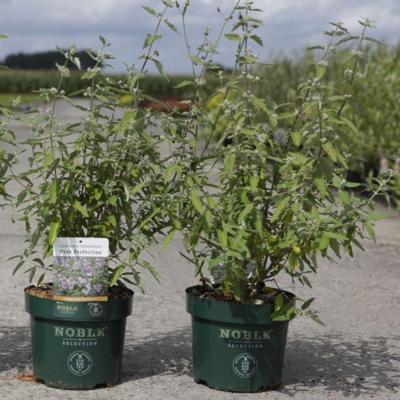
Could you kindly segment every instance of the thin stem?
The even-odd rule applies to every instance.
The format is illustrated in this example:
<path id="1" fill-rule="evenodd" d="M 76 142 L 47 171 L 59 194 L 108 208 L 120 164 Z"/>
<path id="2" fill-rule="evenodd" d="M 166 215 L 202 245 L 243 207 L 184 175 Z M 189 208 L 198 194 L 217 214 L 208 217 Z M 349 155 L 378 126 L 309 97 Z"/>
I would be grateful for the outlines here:
<path id="1" fill-rule="evenodd" d="M 360 58 L 359 53 L 362 49 L 362 46 L 364 39 L 367 27 L 368 26 L 364 26 L 362 33 L 360 37 L 353 65 L 351 77 L 349 83 L 348 90 L 352 89 L 354 83 L 355 75 L 359 61 Z M 338 109 L 336 113 L 336 118 L 339 118 L 348 100 L 346 96 L 342 103 Z"/>
<path id="2" fill-rule="evenodd" d="M 142 75 L 146 67 L 148 62 L 150 59 L 150 55 L 153 49 L 154 43 L 156 42 L 152 41 L 148 47 L 147 53 L 144 56 L 144 60 L 142 65 L 139 71 L 139 74 Z M 154 36 L 157 35 L 160 29 L 163 20 L 167 10 L 170 7 L 166 6 L 165 6 L 159 16 L 156 27 L 153 33 Z M 140 86 L 141 79 L 139 78 L 136 83 L 134 92 L 135 96 L 134 109 L 138 108 L 139 98 L 138 93 Z"/>
<path id="3" fill-rule="evenodd" d="M 49 128 L 48 132 L 50 140 L 50 146 L 53 157 L 55 155 L 54 136 L 53 124 L 55 123 L 55 116 L 56 104 L 58 97 L 59 93 L 61 89 L 64 78 L 63 74 L 61 73 L 60 72 L 60 76 L 56 90 L 58 90 L 57 91 L 54 96 L 51 109 L 50 118 Z M 55 166 L 54 171 L 54 175 L 56 182 L 58 179 L 57 169 Z M 68 58 L 67 57 L 63 65 L 64 69 L 67 66 L 68 62 Z M 44 145 L 44 151 L 46 151 L 46 147 Z"/>

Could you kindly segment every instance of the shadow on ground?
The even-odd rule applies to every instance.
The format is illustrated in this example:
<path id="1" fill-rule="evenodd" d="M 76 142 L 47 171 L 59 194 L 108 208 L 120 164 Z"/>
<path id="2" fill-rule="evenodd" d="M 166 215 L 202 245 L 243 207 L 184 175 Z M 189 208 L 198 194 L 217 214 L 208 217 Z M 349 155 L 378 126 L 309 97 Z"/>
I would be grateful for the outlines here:
<path id="1" fill-rule="evenodd" d="M 0 326 L 0 373 L 12 370 L 19 372 L 25 372 L 31 369 L 31 363 L 32 357 L 31 353 L 30 330 L 28 327 L 14 327 Z"/>
<path id="2" fill-rule="evenodd" d="M 400 391 L 400 337 L 360 339 L 341 336 L 328 335 L 314 338 L 302 336 L 289 340 L 285 357 L 284 384 L 280 392 L 292 396 L 303 391 L 312 391 L 314 386 L 329 392 L 338 393 L 352 397 L 377 394 L 384 389 L 395 393 Z M 126 337 L 123 364 L 123 381 L 132 381 L 159 375 L 191 375 L 191 330 L 187 328 L 159 334 L 139 340 L 134 337 Z M 0 373 L 12 372 L 12 374 L 29 371 L 31 367 L 31 352 L 29 328 L 0 326 Z"/>
<path id="3" fill-rule="evenodd" d="M 343 336 L 324 336 L 319 338 L 301 337 L 289 341 L 286 353 L 285 361 L 286 365 L 283 378 L 284 385 L 281 391 L 291 396 L 300 391 L 308 391 L 314 386 L 321 387 L 330 392 L 339 392 L 344 395 L 355 397 L 368 394 L 376 394 L 383 389 L 395 392 L 400 391 L 400 337 L 385 338 L 381 337 L 375 337 L 367 340 L 354 338 L 350 340 Z"/>
<path id="4" fill-rule="evenodd" d="M 381 337 L 375 337 L 367 340 L 354 338 L 350 340 L 343 336 L 330 335 L 321 337 L 313 338 L 302 336 L 288 342 L 285 360 L 286 365 L 283 378 L 284 385 L 280 391 L 290 396 L 302 391 L 308 391 L 317 386 L 328 392 L 339 393 L 353 397 L 369 394 L 376 394 L 383 389 L 395 392 L 399 390 L 400 374 L 400 337 L 385 338 Z M 135 380 L 162 374 L 175 375 L 191 375 L 191 329 L 183 329 L 144 339 L 136 344 L 134 338 L 128 340 L 124 357 L 124 381 Z"/>
<path id="5" fill-rule="evenodd" d="M 135 342 L 135 338 L 127 338 L 125 345 L 123 368 L 123 381 L 135 380 L 162 374 L 175 375 L 191 375 L 191 360 L 192 356 L 191 347 L 191 329 L 187 328 L 161 334 L 157 334 L 149 338 L 143 338 L 140 342 Z"/>

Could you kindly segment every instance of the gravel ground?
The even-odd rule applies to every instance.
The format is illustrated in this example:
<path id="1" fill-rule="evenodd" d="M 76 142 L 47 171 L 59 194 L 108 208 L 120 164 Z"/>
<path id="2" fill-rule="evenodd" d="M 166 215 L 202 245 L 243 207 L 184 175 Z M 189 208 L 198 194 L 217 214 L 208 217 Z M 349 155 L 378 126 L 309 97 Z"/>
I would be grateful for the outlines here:
<path id="1" fill-rule="evenodd" d="M 146 294 L 135 294 L 133 314 L 128 320 L 124 354 L 122 383 L 115 387 L 80 392 L 51 389 L 42 384 L 20 379 L 22 374 L 31 373 L 31 357 L 29 319 L 24 310 L 23 290 L 28 278 L 22 273 L 11 279 L 13 265 L 7 258 L 18 253 L 25 239 L 20 225 L 9 223 L 10 211 L 0 211 L 0 244 L 2 264 L 0 271 L 0 300 L 1 304 L 0 337 L 0 399 L 125 399 L 250 399 L 301 399 L 305 400 L 374 399 L 400 399 L 400 258 L 400 216 L 390 211 L 390 218 L 377 223 L 378 237 L 377 243 L 367 242 L 365 253 L 358 252 L 354 258 L 345 257 L 336 264 L 321 263 L 319 274 L 314 279 L 315 290 L 298 288 L 286 283 L 285 288 L 304 296 L 311 295 L 317 298 L 314 304 L 326 326 L 322 327 L 307 319 L 298 318 L 290 324 L 282 388 L 278 391 L 252 394 L 233 394 L 212 390 L 193 381 L 191 369 L 191 342 L 190 319 L 185 310 L 184 288 L 194 283 L 192 269 L 178 254 L 180 243 L 178 238 L 174 239 L 169 248 L 163 251 L 155 249 L 153 263 L 158 267 L 162 278 L 160 286 L 149 277 L 144 277 Z M 61 112 L 70 115 L 70 111 L 62 108 Z"/>

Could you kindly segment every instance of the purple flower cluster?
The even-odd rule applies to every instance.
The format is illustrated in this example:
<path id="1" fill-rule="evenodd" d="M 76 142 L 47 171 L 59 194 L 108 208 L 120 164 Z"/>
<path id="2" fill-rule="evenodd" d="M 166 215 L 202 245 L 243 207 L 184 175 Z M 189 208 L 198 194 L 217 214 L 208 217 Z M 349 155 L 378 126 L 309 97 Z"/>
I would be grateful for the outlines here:
<path id="1" fill-rule="evenodd" d="M 105 258 L 93 257 L 63 257 L 59 256 L 54 258 L 54 266 L 55 272 L 53 281 L 54 289 L 54 293 L 58 295 L 85 296 L 104 295 L 108 289 L 109 277 Z"/>

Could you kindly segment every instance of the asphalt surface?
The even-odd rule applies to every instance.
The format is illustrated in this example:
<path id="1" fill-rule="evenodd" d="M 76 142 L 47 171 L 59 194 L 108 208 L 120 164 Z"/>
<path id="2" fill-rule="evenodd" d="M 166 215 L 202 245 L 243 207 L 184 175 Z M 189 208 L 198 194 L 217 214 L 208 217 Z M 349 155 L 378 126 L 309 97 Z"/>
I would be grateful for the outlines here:
<path id="1" fill-rule="evenodd" d="M 282 387 L 278 391 L 250 394 L 235 394 L 216 391 L 195 383 L 192 377 L 190 316 L 185 311 L 184 288 L 194 283 L 192 268 L 178 254 L 181 244 L 177 237 L 166 250 L 154 249 L 152 262 L 157 266 L 162 278 L 160 286 L 148 276 L 144 277 L 145 294 L 136 293 L 132 316 L 128 318 L 123 364 L 122 382 L 118 386 L 87 391 L 61 391 L 30 380 L 31 360 L 29 317 L 24 310 L 23 288 L 27 285 L 27 276 L 21 273 L 12 279 L 13 262 L 6 259 L 18 253 L 24 243 L 24 233 L 20 225 L 10 222 L 11 210 L 0 211 L 0 256 L 2 265 L 0 269 L 0 399 L 108 399 L 186 399 L 288 399 L 319 400 L 360 399 L 400 399 L 400 215 L 388 210 L 389 217 L 377 224 L 378 239 L 376 243 L 365 242 L 367 252 L 357 252 L 354 258 L 344 257 L 334 265 L 322 260 L 318 275 L 313 278 L 314 290 L 306 289 L 283 282 L 283 287 L 302 296 L 317 297 L 314 306 L 327 326 L 323 327 L 305 318 L 298 318 L 290 323 Z M 69 108 L 63 106 L 58 110 L 63 118 L 76 118 Z M 17 128 L 19 137 L 25 136 L 27 132 Z"/>

